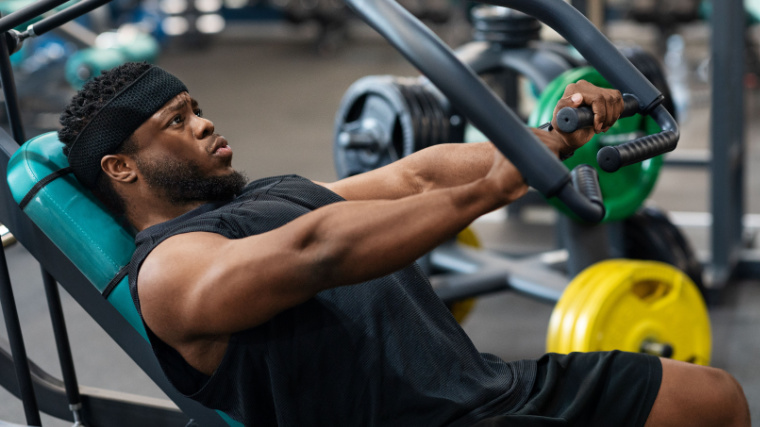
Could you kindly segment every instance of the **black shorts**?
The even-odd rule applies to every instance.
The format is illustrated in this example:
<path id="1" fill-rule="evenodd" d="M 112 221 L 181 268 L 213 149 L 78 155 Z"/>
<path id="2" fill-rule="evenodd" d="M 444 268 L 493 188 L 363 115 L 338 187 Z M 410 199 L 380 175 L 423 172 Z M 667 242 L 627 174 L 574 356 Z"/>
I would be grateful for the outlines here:
<path id="1" fill-rule="evenodd" d="M 537 426 L 620 426 L 642 427 L 646 421 L 659 390 L 662 377 L 662 366 L 658 358 L 641 354 L 616 352 L 574 353 L 568 355 L 548 354 L 538 360 L 536 379 L 530 395 L 523 406 L 508 414 L 487 419 L 477 423 L 476 427 Z"/>

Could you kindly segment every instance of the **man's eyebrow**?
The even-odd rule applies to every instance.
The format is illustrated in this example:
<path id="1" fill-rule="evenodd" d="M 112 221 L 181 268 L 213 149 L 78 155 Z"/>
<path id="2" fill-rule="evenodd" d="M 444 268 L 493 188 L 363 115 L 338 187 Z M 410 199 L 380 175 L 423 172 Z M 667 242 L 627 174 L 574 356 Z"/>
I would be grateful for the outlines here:
<path id="1" fill-rule="evenodd" d="M 169 106 L 162 111 L 159 116 L 162 120 L 167 116 L 172 114 L 177 111 L 181 110 L 187 106 L 188 102 L 186 98 L 182 98 L 179 102 Z M 194 102 L 195 104 L 195 100 L 191 100 Z"/>

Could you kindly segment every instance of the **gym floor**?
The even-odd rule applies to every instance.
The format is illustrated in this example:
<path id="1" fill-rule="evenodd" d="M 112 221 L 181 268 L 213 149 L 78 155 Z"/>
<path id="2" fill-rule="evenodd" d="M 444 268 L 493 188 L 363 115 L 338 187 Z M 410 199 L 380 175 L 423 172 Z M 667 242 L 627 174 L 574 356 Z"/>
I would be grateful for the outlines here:
<path id="1" fill-rule="evenodd" d="M 235 165 L 252 179 L 277 174 L 296 173 L 321 182 L 335 179 L 332 163 L 333 120 L 340 99 L 350 84 L 364 75 L 390 74 L 410 77 L 418 73 L 383 41 L 358 28 L 354 37 L 327 56 L 317 54 L 309 31 L 294 32 L 278 27 L 264 30 L 232 29 L 209 47 L 199 50 L 165 50 L 158 63 L 182 78 L 200 102 L 206 116 L 214 121 L 217 130 L 228 138 L 235 153 Z M 760 354 L 760 309 L 760 287 L 757 279 L 737 281 L 725 290 L 723 303 L 711 309 L 713 341 L 712 365 L 730 371 L 744 387 L 755 421 L 760 424 L 760 373 L 753 355 Z M 480 350 L 508 359 L 533 358 L 542 354 L 552 306 L 512 293 L 504 293 L 481 298 L 463 326 Z M 80 384 L 160 398 L 162 393 L 65 292 L 61 293 Z M 47 371 L 60 378 L 53 337 L 37 264 L 19 243 L 6 249 L 29 357 Z M 682 219 L 704 217 L 682 213 L 705 212 L 709 209 L 709 174 L 705 168 L 685 169 L 665 167 L 651 201 Z M 489 248 L 508 251 L 548 248 L 554 244 L 551 226 L 511 227 L 507 221 L 483 220 L 475 225 Z M 693 84 L 692 105 L 682 131 L 682 149 L 708 149 L 709 145 L 709 87 Z M 760 125 L 756 122 L 747 126 L 747 213 L 760 213 L 759 178 L 754 166 L 760 163 Z M 708 56 L 708 31 L 700 26 L 688 29 L 687 54 L 694 65 Z M 24 424 L 21 402 L 0 388 L 0 421 Z M 682 222 L 683 229 L 703 256 L 708 256 L 708 231 L 696 221 Z M 638 28 L 610 27 L 611 39 L 653 44 L 652 33 Z M 747 118 L 756 118 L 760 109 L 757 90 L 747 92 Z M 71 423 L 43 416 L 44 426 L 65 426 Z M 7 339 L 3 324 L 0 338 Z M 544 222 L 551 213 L 540 215 Z"/>

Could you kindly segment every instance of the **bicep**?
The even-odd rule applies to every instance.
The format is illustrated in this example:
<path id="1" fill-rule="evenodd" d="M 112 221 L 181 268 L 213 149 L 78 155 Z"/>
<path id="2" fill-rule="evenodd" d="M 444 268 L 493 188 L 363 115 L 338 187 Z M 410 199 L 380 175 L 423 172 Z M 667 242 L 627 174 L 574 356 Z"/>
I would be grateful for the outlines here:
<path id="1" fill-rule="evenodd" d="M 278 233 L 270 232 L 241 239 L 228 239 L 215 233 L 195 232 L 174 236 L 159 244 L 144 261 L 138 277 L 138 290 L 143 318 L 157 335 L 171 339 L 183 339 L 234 332 L 255 326 L 268 320 L 282 310 L 300 303 L 312 296 L 308 263 L 302 261 L 296 247 Z"/>

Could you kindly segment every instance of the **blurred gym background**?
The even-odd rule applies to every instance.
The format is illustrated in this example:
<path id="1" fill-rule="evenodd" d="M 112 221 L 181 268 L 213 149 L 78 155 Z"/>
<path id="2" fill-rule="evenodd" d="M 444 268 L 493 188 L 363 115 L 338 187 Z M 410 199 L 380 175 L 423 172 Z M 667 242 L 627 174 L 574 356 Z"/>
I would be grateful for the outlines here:
<path id="1" fill-rule="evenodd" d="M 418 76 L 418 72 L 379 36 L 350 12 L 340 0 L 113 0 L 110 4 L 29 43 L 12 57 L 28 137 L 58 128 L 57 116 L 83 82 L 104 69 L 132 60 L 154 62 L 181 77 L 219 132 L 228 138 L 235 154 L 234 165 L 252 179 L 277 174 L 296 173 L 321 182 L 337 179 L 334 162 L 336 111 L 350 84 L 367 75 Z M 666 81 L 682 132 L 680 146 L 664 164 L 656 185 L 646 204 L 662 210 L 681 229 L 705 267 L 706 282 L 721 281 L 710 268 L 715 237 L 710 233 L 715 213 L 712 175 L 716 168 L 736 167 L 709 163 L 717 143 L 712 114 L 719 84 L 714 84 L 712 59 L 716 57 L 711 20 L 711 2 L 695 0 L 590 0 L 573 2 L 619 46 L 640 49 L 655 58 Z M 746 275 L 717 285 L 710 310 L 713 338 L 712 365 L 731 371 L 744 386 L 756 423 L 760 421 L 760 371 L 755 366 L 755 354 L 760 353 L 758 276 Z M 552 306 L 509 292 L 479 298 L 463 325 L 479 349 L 507 359 L 532 358 L 543 353 Z M 753 258 L 760 218 L 759 163 L 760 124 L 758 120 L 760 83 L 760 0 L 746 0 L 743 20 L 743 63 L 744 110 L 732 113 L 744 116 L 743 150 L 738 159 L 743 187 L 719 189 L 743 200 L 740 249 Z M 162 393 L 64 291 L 62 298 L 80 384 L 162 399 Z M 61 376 L 38 266 L 21 245 L 8 242 L 6 250 L 29 357 L 50 374 Z M 472 227 L 484 246 L 514 257 L 556 247 L 555 225 L 559 214 L 553 209 L 533 200 L 518 210 L 498 213 L 480 220 Z M 473 3 L 457 0 L 399 0 L 454 49 L 473 40 Z M 0 388 L 0 420 L 23 424 L 22 402 Z M 0 1 L 0 12 L 4 15 L 31 3 L 27 0 Z M 528 95 L 520 107 L 526 116 L 537 106 Z M 561 43 L 557 35 L 544 28 L 539 35 L 543 40 Z M 43 425 L 63 426 L 71 423 L 43 416 Z M 520 79 L 521 93 L 532 89 Z M 7 339 L 2 327 L 0 339 Z"/>

